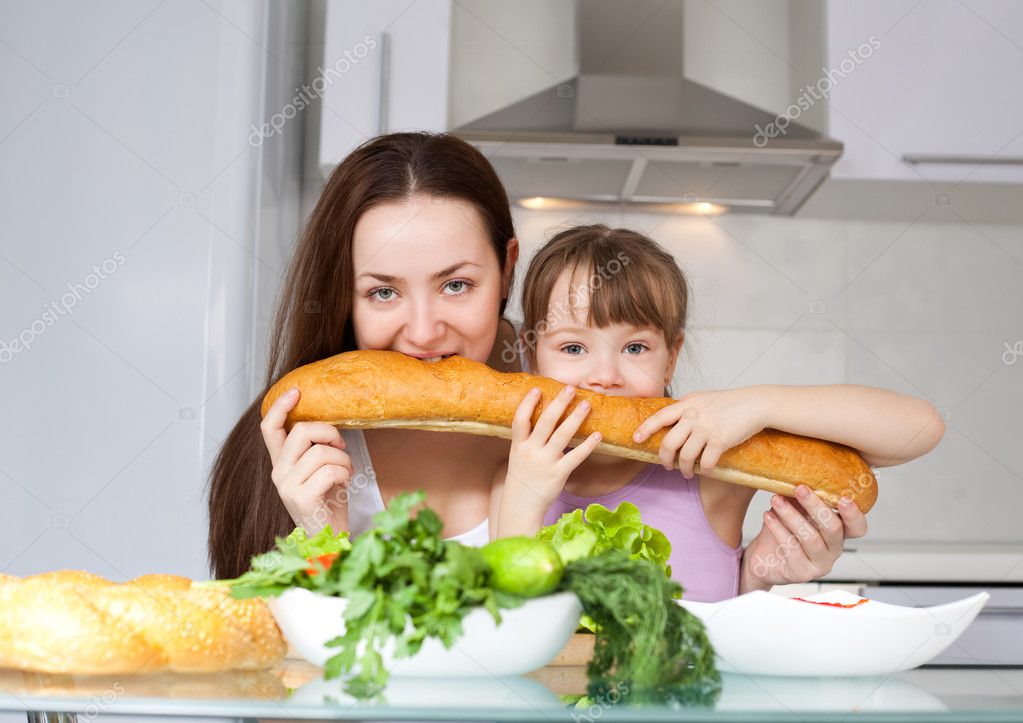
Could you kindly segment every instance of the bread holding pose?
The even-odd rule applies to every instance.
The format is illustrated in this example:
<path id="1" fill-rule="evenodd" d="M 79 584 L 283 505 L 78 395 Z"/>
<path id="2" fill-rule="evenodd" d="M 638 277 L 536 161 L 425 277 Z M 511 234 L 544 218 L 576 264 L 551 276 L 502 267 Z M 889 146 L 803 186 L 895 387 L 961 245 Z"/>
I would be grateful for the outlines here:
<path id="1" fill-rule="evenodd" d="M 530 389 L 537 386 L 542 392 L 532 423 L 564 385 L 554 380 L 523 373 L 499 373 L 481 363 L 457 356 L 429 363 L 394 351 L 360 350 L 337 355 L 300 367 L 285 375 L 270 388 L 262 403 L 263 416 L 282 393 L 295 386 L 301 390 L 301 398 L 286 420 L 287 428 L 299 421 L 325 422 L 344 429 L 390 427 L 458 432 L 509 438 L 515 410 Z M 833 508 L 844 493 L 852 498 L 863 512 L 869 512 L 877 498 L 877 483 L 872 470 L 855 450 L 843 445 L 767 428 L 724 453 L 710 477 L 792 497 L 798 484 L 805 484 Z M 603 436 L 595 451 L 656 464 L 664 429 L 638 444 L 631 438 L 637 426 L 657 411 L 678 401 L 673 399 L 609 396 L 580 388 L 566 413 L 566 417 L 583 398 L 593 405 L 572 443 L 578 443 L 597 430 Z"/>

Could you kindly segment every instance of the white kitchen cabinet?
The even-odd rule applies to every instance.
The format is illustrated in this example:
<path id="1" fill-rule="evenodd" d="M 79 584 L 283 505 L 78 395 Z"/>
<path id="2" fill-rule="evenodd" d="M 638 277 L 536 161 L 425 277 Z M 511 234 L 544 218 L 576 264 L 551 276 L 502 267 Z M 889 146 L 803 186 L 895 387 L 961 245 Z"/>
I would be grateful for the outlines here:
<path id="1" fill-rule="evenodd" d="M 326 7 L 323 61 L 310 85 L 322 98 L 319 162 L 320 169 L 328 170 L 365 140 L 379 134 L 399 130 L 445 130 L 447 126 L 448 82 L 451 24 L 451 0 L 377 0 L 367 3 L 350 0 L 328 0 Z"/>
<path id="2" fill-rule="evenodd" d="M 831 170 L 832 178 L 916 181 L 1023 182 L 1023 4 L 1009 0 L 934 0 L 894 2 L 887 0 L 829 0 L 827 7 L 828 67 L 834 84 L 829 93 L 829 134 L 845 143 L 845 152 Z M 957 162 L 906 163 L 906 156 L 953 157 Z M 873 40 L 876 47 L 865 58 L 857 49 Z"/>

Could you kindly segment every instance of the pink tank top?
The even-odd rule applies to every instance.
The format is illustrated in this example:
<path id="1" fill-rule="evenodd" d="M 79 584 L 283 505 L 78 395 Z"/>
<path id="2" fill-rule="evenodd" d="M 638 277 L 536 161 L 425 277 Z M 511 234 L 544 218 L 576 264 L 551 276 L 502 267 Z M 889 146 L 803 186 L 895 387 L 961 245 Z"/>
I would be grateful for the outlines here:
<path id="1" fill-rule="evenodd" d="M 713 532 L 705 515 L 700 499 L 697 479 L 686 480 L 678 470 L 667 471 L 658 464 L 650 464 L 630 482 L 618 490 L 598 497 L 579 497 L 563 491 L 545 514 L 544 525 L 552 524 L 563 514 L 596 503 L 612 509 L 625 500 L 638 506 L 644 523 L 662 531 L 673 545 L 669 562 L 672 568 L 672 577 L 684 587 L 683 600 L 713 602 L 736 596 L 738 592 L 739 572 L 743 547 L 731 548 Z"/>

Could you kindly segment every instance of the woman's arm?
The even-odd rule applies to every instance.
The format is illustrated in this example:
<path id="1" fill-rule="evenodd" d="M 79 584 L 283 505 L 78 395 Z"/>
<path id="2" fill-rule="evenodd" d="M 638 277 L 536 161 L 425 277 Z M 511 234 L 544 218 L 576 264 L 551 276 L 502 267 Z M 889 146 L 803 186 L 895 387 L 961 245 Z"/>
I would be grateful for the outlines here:
<path id="1" fill-rule="evenodd" d="M 860 385 L 791 386 L 784 385 L 757 385 L 749 388 L 756 390 L 760 401 L 763 426 L 845 444 L 857 450 L 871 467 L 894 466 L 924 455 L 938 444 L 944 433 L 944 423 L 934 406 L 925 400 L 884 389 Z"/>

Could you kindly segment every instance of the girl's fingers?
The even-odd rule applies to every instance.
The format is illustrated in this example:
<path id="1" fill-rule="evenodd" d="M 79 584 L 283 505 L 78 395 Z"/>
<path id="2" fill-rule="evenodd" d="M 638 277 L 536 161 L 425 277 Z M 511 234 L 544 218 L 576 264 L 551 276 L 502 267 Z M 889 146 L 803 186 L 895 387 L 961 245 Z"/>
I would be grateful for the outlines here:
<path id="1" fill-rule="evenodd" d="M 548 443 L 553 446 L 556 450 L 560 451 L 568 447 L 572 439 L 576 434 L 591 409 L 590 403 L 586 400 L 581 400 L 575 408 L 557 428 L 552 434 Z"/>
<path id="2" fill-rule="evenodd" d="M 710 476 L 713 472 L 720 460 L 720 458 L 724 451 L 722 448 L 708 444 L 704 449 L 700 456 L 699 460 L 700 474 Z"/>
<path id="3" fill-rule="evenodd" d="M 553 432 L 557 423 L 567 408 L 575 393 L 575 387 L 567 385 L 549 403 L 540 415 L 533 429 L 533 434 L 542 443 L 546 443 Z"/>
<path id="4" fill-rule="evenodd" d="M 658 453 L 658 457 L 661 465 L 667 469 L 673 469 L 675 465 L 675 461 L 679 451 L 685 443 L 692 432 L 692 424 L 687 420 L 681 420 L 673 427 L 668 431 L 662 439 Z"/>
<path id="5" fill-rule="evenodd" d="M 706 443 L 705 437 L 698 433 L 693 433 L 688 438 L 679 453 L 678 460 L 678 465 L 683 474 L 688 477 L 692 477 L 695 473 L 695 461 L 699 456 Z"/>
<path id="6" fill-rule="evenodd" d="M 513 441 L 521 441 L 525 439 L 529 436 L 531 428 L 531 420 L 537 403 L 540 397 L 540 390 L 537 388 L 532 388 L 519 404 L 513 417 L 511 428 Z"/>
<path id="7" fill-rule="evenodd" d="M 668 406 L 656 412 L 638 426 L 633 436 L 634 441 L 638 443 L 645 441 L 650 435 L 663 428 L 674 424 L 682 418 L 682 406 L 679 402 Z"/>
<path id="8" fill-rule="evenodd" d="M 571 472 L 595 450 L 602 438 L 601 432 L 594 432 L 588 436 L 585 440 L 569 452 L 565 454 L 559 464 L 564 465 L 566 472 Z"/>
<path id="9" fill-rule="evenodd" d="M 272 464 L 276 465 L 284 446 L 288 434 L 285 428 L 285 422 L 288 414 L 296 405 L 300 397 L 300 392 L 298 388 L 292 388 L 280 396 L 273 403 L 260 423 L 260 427 L 264 442 L 270 454 Z"/>

